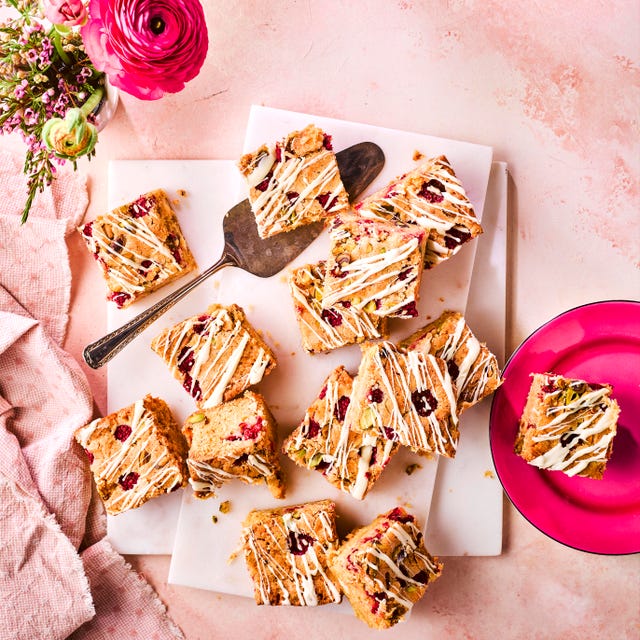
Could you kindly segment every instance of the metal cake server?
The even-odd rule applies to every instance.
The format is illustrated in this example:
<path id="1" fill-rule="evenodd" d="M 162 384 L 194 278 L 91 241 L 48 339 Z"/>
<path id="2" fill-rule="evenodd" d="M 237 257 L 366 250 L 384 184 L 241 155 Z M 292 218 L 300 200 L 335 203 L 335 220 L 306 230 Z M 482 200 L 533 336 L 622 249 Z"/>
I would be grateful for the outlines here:
<path id="1" fill-rule="evenodd" d="M 224 246 L 221 258 L 198 276 L 150 307 L 122 326 L 86 347 L 83 353 L 84 361 L 95 370 L 105 364 L 154 321 L 207 278 L 226 266 L 235 266 L 257 276 L 265 278 L 275 275 L 291 262 L 320 234 L 324 227 L 323 223 L 314 223 L 265 239 L 259 237 L 253 213 L 246 198 L 227 212 L 223 220 Z M 385 162 L 384 152 L 373 142 L 362 142 L 336 153 L 341 178 L 352 202 L 364 191 L 380 172 Z"/>

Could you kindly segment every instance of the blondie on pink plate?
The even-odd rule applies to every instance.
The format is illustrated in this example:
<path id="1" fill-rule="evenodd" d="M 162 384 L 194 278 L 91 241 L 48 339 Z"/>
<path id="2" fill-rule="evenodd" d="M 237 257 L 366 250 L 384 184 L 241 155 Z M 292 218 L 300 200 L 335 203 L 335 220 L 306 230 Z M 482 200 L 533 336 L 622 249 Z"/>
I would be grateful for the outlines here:
<path id="1" fill-rule="evenodd" d="M 548 536 L 570 547 L 599 554 L 627 554 L 640 552 L 640 303 L 632 301 L 601 301 L 574 308 L 554 318 L 535 331 L 513 354 L 504 369 L 505 382 L 494 396 L 490 421 L 490 442 L 496 470 L 508 497 L 527 520 Z M 595 382 L 612 384 L 612 397 L 618 401 L 621 411 L 611 457 L 602 480 L 567 476 L 563 472 L 541 470 L 528 464 L 513 452 L 519 421 L 531 382 L 531 372 L 551 372 Z"/>

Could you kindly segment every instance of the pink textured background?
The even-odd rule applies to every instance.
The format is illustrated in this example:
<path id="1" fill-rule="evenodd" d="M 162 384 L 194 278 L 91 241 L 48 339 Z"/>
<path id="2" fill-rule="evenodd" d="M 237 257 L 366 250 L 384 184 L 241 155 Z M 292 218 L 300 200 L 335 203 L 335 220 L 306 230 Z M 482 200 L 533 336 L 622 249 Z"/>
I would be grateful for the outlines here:
<path id="1" fill-rule="evenodd" d="M 492 145 L 495 159 L 508 162 L 511 175 L 507 353 L 511 352 L 534 328 L 567 308 L 597 299 L 640 298 L 640 164 L 638 118 L 640 99 L 640 5 L 637 1 L 561 3 L 545 0 L 529 3 L 465 0 L 343 2 L 338 0 L 206 1 L 205 7 L 212 44 L 202 73 L 180 94 L 149 104 L 124 95 L 115 118 L 101 136 L 95 160 L 79 163 L 90 179 L 89 220 L 106 208 L 107 160 L 121 158 L 238 158 L 250 104 L 256 103 Z M 505 507 L 504 555 L 496 558 L 445 558 L 445 573 L 415 608 L 409 622 L 383 634 L 390 638 L 524 638 L 531 639 L 636 638 L 640 632 L 640 557 L 597 557 L 563 547 L 534 529 L 507 503 Z M 355 619 L 325 611 L 258 608 L 251 601 L 166 584 L 169 561 L 167 557 L 129 557 L 155 587 L 189 640 L 228 637 L 267 639 L 299 636 L 302 629 L 309 640 L 334 637 L 369 638 L 373 633 Z M 83 347 L 104 333 L 104 290 L 100 275 L 78 237 L 70 241 L 73 274 L 72 311 L 66 347 L 80 360 Z M 105 372 L 86 369 L 100 411 L 106 407 Z M 22 146 L 2 140 L 3 146 Z"/>

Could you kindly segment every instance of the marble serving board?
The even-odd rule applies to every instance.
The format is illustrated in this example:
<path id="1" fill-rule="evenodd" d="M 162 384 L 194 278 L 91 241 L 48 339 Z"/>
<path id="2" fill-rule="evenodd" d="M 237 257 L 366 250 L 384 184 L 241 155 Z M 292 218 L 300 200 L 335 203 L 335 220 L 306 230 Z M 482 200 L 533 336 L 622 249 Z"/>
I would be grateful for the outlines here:
<path id="1" fill-rule="evenodd" d="M 288 480 L 287 499 L 282 502 L 273 499 L 265 488 L 248 488 L 239 483 L 226 483 L 215 500 L 201 501 L 184 492 L 168 582 L 250 597 L 253 590 L 241 558 L 228 562 L 240 539 L 242 521 L 251 508 L 266 508 L 329 497 L 337 503 L 339 533 L 344 534 L 354 527 L 369 523 L 378 513 L 403 503 L 425 524 L 428 518 L 438 461 L 422 458 L 403 449 L 391 462 L 374 488 L 362 503 L 334 489 L 320 475 L 284 461 Z M 260 328 L 278 358 L 278 368 L 259 385 L 278 421 L 283 437 L 297 426 L 328 373 L 340 363 L 355 374 L 360 358 L 360 349 L 356 346 L 340 349 L 328 354 L 310 356 L 302 351 L 287 282 L 287 271 L 267 280 L 260 280 L 237 269 L 229 269 L 219 276 L 218 301 L 226 304 L 234 302 L 242 305 L 253 325 Z M 491 163 L 490 149 L 413 134 L 254 106 L 250 114 L 244 150 L 256 149 L 264 140 L 276 140 L 288 132 L 314 122 L 332 135 L 336 150 L 362 140 L 372 140 L 382 147 L 386 156 L 385 169 L 368 191 L 374 190 L 414 165 L 413 156 L 416 150 L 427 156 L 445 153 L 460 172 L 478 212 L 483 211 Z M 446 308 L 465 309 L 477 243 L 472 243 L 448 262 L 425 274 L 421 291 L 420 318 L 414 321 L 398 320 L 391 324 L 391 339 L 401 339 Z M 327 255 L 328 241 L 326 232 L 292 263 L 291 267 L 321 259 Z M 230 513 L 220 514 L 219 504 L 228 501 L 232 504 Z M 407 465 L 416 463 L 420 467 L 410 476 L 406 474 Z M 239 198 L 247 194 L 241 190 Z"/>
<path id="2" fill-rule="evenodd" d="M 109 537 L 121 553 L 174 553 L 170 578 L 174 582 L 246 594 L 246 578 L 238 562 L 227 566 L 226 559 L 237 541 L 240 522 L 249 508 L 274 503 L 264 488 L 231 483 L 224 488 L 218 501 L 195 501 L 184 491 L 155 500 L 132 512 L 109 518 Z M 110 164 L 109 185 L 109 205 L 113 206 L 136 197 L 143 191 L 162 186 L 176 199 L 178 216 L 201 269 L 217 259 L 222 246 L 221 217 L 243 195 L 234 163 L 222 161 L 116 161 Z M 280 356 L 295 351 L 283 351 L 285 343 L 277 336 L 282 319 L 278 316 L 262 327 L 257 292 L 270 301 L 269 287 L 273 284 L 279 291 L 285 286 L 280 276 L 264 281 L 234 283 L 237 270 L 227 269 L 219 276 L 202 285 L 149 329 L 109 364 L 109 411 L 114 410 L 149 392 L 166 398 L 180 421 L 194 409 L 193 402 L 149 348 L 150 339 L 165 327 L 201 310 L 212 301 L 239 302 L 244 305 L 251 320 L 262 329 Z M 481 182 L 483 172 L 490 163 L 490 150 L 470 145 L 476 156 L 461 143 L 307 116 L 304 123 L 287 113 L 259 108 L 252 111 L 248 131 L 247 148 L 251 148 L 250 132 L 256 127 L 263 135 L 252 144 L 277 137 L 288 130 L 312 121 L 332 132 L 336 150 L 363 139 L 372 139 L 382 146 L 387 156 L 385 172 L 371 189 L 411 166 L 413 151 L 419 150 L 426 155 L 446 152 L 465 183 Z M 412 454 L 405 453 L 406 460 L 396 457 L 364 504 L 339 494 L 338 500 L 347 498 L 348 509 L 339 508 L 343 528 L 365 521 L 390 502 L 417 505 L 423 518 L 427 517 L 436 470 L 435 461 L 420 460 L 422 468 L 409 479 L 403 471 L 413 459 Z M 304 381 L 304 390 L 298 401 L 273 401 L 273 392 L 285 388 L 267 379 L 261 387 L 282 423 L 283 432 L 290 431 L 304 404 L 314 393 L 315 382 L 332 368 L 330 357 L 299 354 L 310 362 L 310 370 L 294 376 L 295 381 Z M 432 300 L 432 308 L 421 309 L 424 315 L 434 315 L 447 306 L 464 309 L 468 282 L 475 247 L 469 245 L 447 264 L 438 267 L 443 279 L 453 284 L 451 294 L 445 289 Z M 291 490 L 287 502 L 333 496 L 332 490 L 319 475 L 295 469 L 291 475 Z M 196 575 L 208 574 L 200 562 L 188 554 L 202 543 L 220 548 L 219 577 L 211 584 L 202 584 L 190 576 L 192 567 L 197 564 Z M 171 289 L 167 288 L 127 310 L 109 309 L 109 327 L 115 328 Z M 210 520 L 222 499 L 232 500 L 232 513 L 219 517 L 215 529 Z M 478 211 L 482 210 L 486 187 L 466 185 Z M 266 115 L 280 121 L 280 130 L 259 120 Z M 352 368 L 358 356 L 353 352 L 339 359 Z M 175 548 L 174 541 L 179 503 L 184 496 Z M 188 532 L 204 534 L 204 540 L 193 540 Z M 285 368 L 290 371 L 289 362 L 297 356 L 282 359 Z M 413 328 L 403 321 L 403 336 Z M 362 133 L 351 133 L 350 127 L 363 127 Z M 435 281 L 429 291 L 433 297 L 438 290 Z M 241 299 L 245 292 L 253 292 L 249 301 Z M 176 195 L 181 188 L 187 191 L 186 198 Z M 456 149 L 459 154 L 459 167 L 455 165 Z M 323 252 L 321 241 L 315 251 Z M 196 522 L 190 523 L 189 514 L 194 516 Z M 371 508 L 360 511 L 365 504 Z"/>

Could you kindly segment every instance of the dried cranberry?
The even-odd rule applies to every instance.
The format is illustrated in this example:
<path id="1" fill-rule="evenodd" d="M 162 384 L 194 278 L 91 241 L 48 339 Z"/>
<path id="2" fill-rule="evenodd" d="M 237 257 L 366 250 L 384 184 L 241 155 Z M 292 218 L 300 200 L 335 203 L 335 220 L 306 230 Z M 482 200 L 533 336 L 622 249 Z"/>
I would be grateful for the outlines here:
<path id="1" fill-rule="evenodd" d="M 299 193 L 294 191 L 290 191 L 286 193 L 286 195 L 288 199 L 291 203 L 295 203 L 297 201 L 299 197 Z"/>
<path id="2" fill-rule="evenodd" d="M 332 141 L 332 136 L 327 134 L 324 134 L 323 139 L 323 145 L 325 149 L 329 150 L 333 150 Z"/>
<path id="3" fill-rule="evenodd" d="M 178 356 L 177 363 L 177 367 L 180 372 L 186 374 L 191 370 L 194 364 L 195 360 L 193 349 L 187 346 L 183 347 Z"/>
<path id="4" fill-rule="evenodd" d="M 262 192 L 266 191 L 269 186 L 272 176 L 272 172 L 269 172 L 265 178 L 259 183 L 255 186 L 255 189 Z"/>
<path id="5" fill-rule="evenodd" d="M 288 537 L 288 546 L 291 553 L 295 555 L 304 555 L 308 549 L 314 542 L 314 538 L 308 534 L 294 532 L 290 530 Z"/>
<path id="6" fill-rule="evenodd" d="M 453 227 L 447 231 L 444 239 L 445 241 L 445 245 L 448 249 L 452 250 L 463 244 L 471 239 L 471 235 L 469 231 L 455 227 Z"/>
<path id="7" fill-rule="evenodd" d="M 346 415 L 347 409 L 350 403 L 350 398 L 344 395 L 339 398 L 334 411 L 334 414 L 337 420 L 344 421 Z"/>
<path id="8" fill-rule="evenodd" d="M 92 232 L 93 222 L 89 222 L 84 225 L 83 229 L 82 234 L 87 237 L 92 237 Z"/>
<path id="9" fill-rule="evenodd" d="M 423 184 L 418 194 L 421 197 L 425 198 L 430 203 L 438 203 L 444 201 L 444 196 L 443 194 L 446 190 L 445 186 L 439 181 L 435 179 L 432 179 Z"/>
<path id="10" fill-rule="evenodd" d="M 139 478 L 139 474 L 135 472 L 129 472 L 124 474 L 119 477 L 118 482 L 124 490 L 131 490 L 137 483 Z"/>
<path id="11" fill-rule="evenodd" d="M 118 308 L 122 308 L 131 297 L 131 295 L 125 292 L 113 292 L 109 294 L 108 299 L 114 302 Z"/>
<path id="12" fill-rule="evenodd" d="M 233 434 L 228 436 L 224 439 L 227 441 L 240 441 L 242 438 L 240 436 Z"/>
<path id="13" fill-rule="evenodd" d="M 146 259 L 141 262 L 141 267 L 146 270 L 147 270 L 151 267 L 153 263 L 152 260 Z"/>
<path id="14" fill-rule="evenodd" d="M 325 385 L 321 390 L 318 396 L 319 399 L 321 400 L 325 398 L 326 397 L 327 389 L 327 385 Z"/>
<path id="15" fill-rule="evenodd" d="M 553 380 L 549 380 L 546 384 L 541 387 L 541 391 L 545 394 L 550 394 L 556 391 L 558 389 L 557 388 Z"/>
<path id="16" fill-rule="evenodd" d="M 340 304 L 345 308 L 347 309 L 351 307 L 351 302 L 347 300 L 343 301 L 340 301 L 339 304 Z"/>
<path id="17" fill-rule="evenodd" d="M 341 314 L 334 309 L 324 309 L 321 314 L 321 318 L 331 326 L 336 327 L 341 325 L 343 320 Z"/>
<path id="18" fill-rule="evenodd" d="M 451 360 L 452 361 L 448 361 L 447 365 L 448 371 L 452 379 L 456 380 L 458 378 L 459 374 L 459 368 L 457 364 L 453 361 Z"/>
<path id="19" fill-rule="evenodd" d="M 336 203 L 337 199 L 337 196 L 331 198 L 331 194 L 328 192 L 320 194 L 316 198 L 316 199 L 322 207 L 323 209 L 327 211 L 331 210 Z"/>
<path id="20" fill-rule="evenodd" d="M 263 422 L 262 417 L 258 416 L 255 422 L 250 425 L 244 422 L 240 424 L 240 429 L 243 439 L 247 440 L 250 439 L 256 439 L 263 429 Z"/>
<path id="21" fill-rule="evenodd" d="M 437 400 L 429 389 L 422 390 L 417 390 L 412 393 L 411 398 L 418 414 L 423 417 L 429 416 L 437 407 Z"/>
<path id="22" fill-rule="evenodd" d="M 94 456 L 92 452 L 85 448 L 84 450 L 86 455 L 88 459 L 90 464 L 93 464 L 94 460 Z"/>
<path id="23" fill-rule="evenodd" d="M 370 458 L 369 463 L 370 466 L 376 465 L 375 464 L 377 460 L 377 448 L 373 447 Z"/>
<path id="24" fill-rule="evenodd" d="M 125 424 L 121 424 L 116 427 L 114 433 L 114 437 L 118 440 L 122 442 L 126 441 L 132 433 L 132 429 L 130 425 Z"/>
<path id="25" fill-rule="evenodd" d="M 280 145 L 276 144 L 274 153 L 276 161 L 277 162 L 281 162 L 282 160 L 282 149 Z"/>
<path id="26" fill-rule="evenodd" d="M 307 432 L 307 436 L 310 438 L 315 438 L 319 434 L 320 430 L 320 426 L 318 422 L 310 417 Z"/>
<path id="27" fill-rule="evenodd" d="M 384 392 L 378 387 L 372 387 L 369 391 L 367 395 L 367 401 L 370 403 L 382 403 L 384 396 Z"/>
<path id="28" fill-rule="evenodd" d="M 188 373 L 184 379 L 183 386 L 192 396 L 194 399 L 198 400 L 201 398 L 202 394 L 201 388 L 198 381 L 194 381 Z"/>
<path id="29" fill-rule="evenodd" d="M 399 311 L 399 315 L 406 317 L 418 317 L 418 312 L 416 302 L 412 301 L 401 307 Z"/>
<path id="30" fill-rule="evenodd" d="M 337 264 L 331 269 L 330 273 L 333 277 L 338 278 L 343 278 L 347 275 L 347 271 L 342 271 L 341 266 L 341 265 Z"/>
<path id="31" fill-rule="evenodd" d="M 412 515 L 407 513 L 400 507 L 396 507 L 391 511 L 387 514 L 387 518 L 391 520 L 397 521 L 403 523 L 407 523 L 412 522 L 416 519 Z"/>

